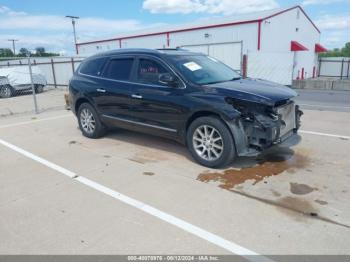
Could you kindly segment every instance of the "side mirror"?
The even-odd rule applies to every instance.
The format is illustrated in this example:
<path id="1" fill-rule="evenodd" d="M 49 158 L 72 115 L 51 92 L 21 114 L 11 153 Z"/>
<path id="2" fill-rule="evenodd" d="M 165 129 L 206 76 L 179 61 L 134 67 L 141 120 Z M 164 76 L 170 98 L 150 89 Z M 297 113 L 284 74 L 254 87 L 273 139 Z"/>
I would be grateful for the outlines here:
<path id="1" fill-rule="evenodd" d="M 164 73 L 159 75 L 159 82 L 166 85 L 171 86 L 175 86 L 176 84 L 176 78 L 172 75 L 169 73 Z"/>

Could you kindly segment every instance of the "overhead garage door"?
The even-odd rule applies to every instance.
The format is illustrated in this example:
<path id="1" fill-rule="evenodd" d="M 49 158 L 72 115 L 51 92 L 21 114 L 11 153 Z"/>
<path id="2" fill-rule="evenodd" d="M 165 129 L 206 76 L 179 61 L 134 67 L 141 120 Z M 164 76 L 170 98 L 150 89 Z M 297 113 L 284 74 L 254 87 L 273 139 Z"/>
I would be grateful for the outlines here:
<path id="1" fill-rule="evenodd" d="M 228 43 L 218 43 L 198 45 L 186 45 L 181 47 L 194 52 L 200 52 L 211 56 L 221 61 L 229 66 L 234 69 L 239 71 L 241 70 L 242 52 L 242 42 L 232 42 Z"/>

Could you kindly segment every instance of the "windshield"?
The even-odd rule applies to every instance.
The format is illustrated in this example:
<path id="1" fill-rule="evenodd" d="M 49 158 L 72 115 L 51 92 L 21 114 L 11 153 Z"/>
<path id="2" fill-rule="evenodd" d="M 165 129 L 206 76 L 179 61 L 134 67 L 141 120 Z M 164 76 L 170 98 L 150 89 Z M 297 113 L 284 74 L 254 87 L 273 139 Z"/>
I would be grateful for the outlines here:
<path id="1" fill-rule="evenodd" d="M 180 73 L 190 81 L 197 84 L 202 85 L 211 84 L 230 81 L 236 80 L 241 78 L 240 74 L 224 64 L 213 58 L 205 55 L 173 55 L 169 57 L 174 65 L 180 72 Z"/>

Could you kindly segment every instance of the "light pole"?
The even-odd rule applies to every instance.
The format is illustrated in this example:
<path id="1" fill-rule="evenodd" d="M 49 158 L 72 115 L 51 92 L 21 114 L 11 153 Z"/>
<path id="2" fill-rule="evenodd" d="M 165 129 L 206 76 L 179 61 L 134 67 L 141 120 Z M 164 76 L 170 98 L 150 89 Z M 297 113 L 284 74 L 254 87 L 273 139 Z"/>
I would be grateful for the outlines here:
<path id="1" fill-rule="evenodd" d="M 80 18 L 76 16 L 73 16 L 67 15 L 66 18 L 70 18 L 72 23 L 73 29 L 74 38 L 74 42 L 75 46 L 76 54 L 78 54 L 77 41 L 76 33 L 76 29 L 75 26 L 76 22 L 75 20 Z"/>
<path id="2" fill-rule="evenodd" d="M 7 40 L 12 42 L 13 51 L 14 57 L 16 55 L 15 42 L 20 41 L 16 39 L 9 39 Z"/>

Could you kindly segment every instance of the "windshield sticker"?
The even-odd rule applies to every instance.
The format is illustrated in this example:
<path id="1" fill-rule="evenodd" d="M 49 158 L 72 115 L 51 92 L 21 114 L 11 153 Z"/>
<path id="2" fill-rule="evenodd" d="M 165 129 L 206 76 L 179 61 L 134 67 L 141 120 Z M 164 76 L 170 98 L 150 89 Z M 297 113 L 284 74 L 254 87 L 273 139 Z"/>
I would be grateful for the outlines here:
<path id="1" fill-rule="evenodd" d="M 196 71 L 202 69 L 202 67 L 196 63 L 194 62 L 189 62 L 182 65 L 184 65 L 184 66 L 188 68 L 188 69 L 192 71 Z"/>

